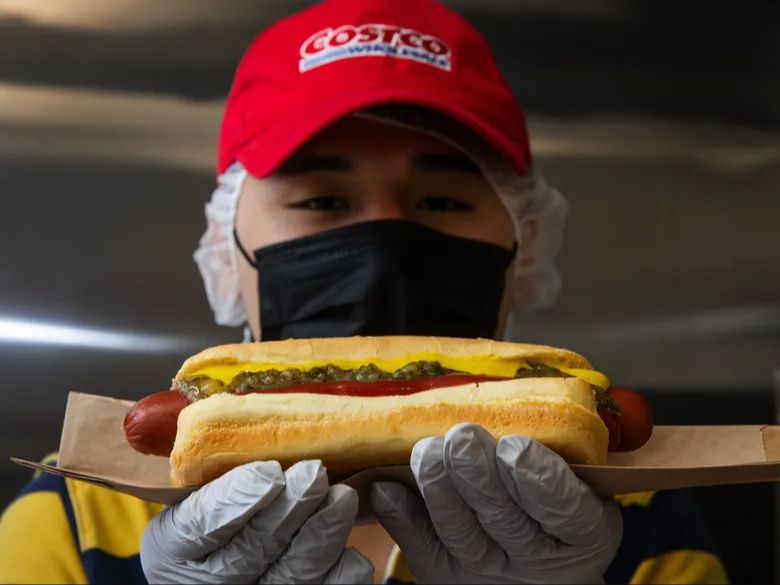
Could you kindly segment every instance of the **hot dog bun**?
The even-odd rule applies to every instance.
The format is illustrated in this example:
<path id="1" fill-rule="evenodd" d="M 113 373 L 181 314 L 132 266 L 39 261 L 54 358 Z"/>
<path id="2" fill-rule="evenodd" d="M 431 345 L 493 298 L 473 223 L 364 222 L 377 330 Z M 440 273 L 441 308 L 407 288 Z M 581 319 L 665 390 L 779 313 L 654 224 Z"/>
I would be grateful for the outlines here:
<path id="1" fill-rule="evenodd" d="M 483 339 L 473 339 L 415 336 L 389 336 L 385 337 L 367 337 L 302 339 L 222 345 L 207 349 L 187 359 L 177 374 L 175 379 L 180 379 L 195 372 L 216 365 L 265 362 L 282 364 L 290 366 L 318 361 L 349 360 L 369 362 L 382 359 L 390 360 L 416 354 L 431 353 L 460 358 L 477 358 L 481 356 L 504 358 L 531 359 L 542 362 L 551 362 L 573 368 L 591 369 L 591 365 L 584 357 L 574 352 L 549 346 L 506 342 Z"/>
<path id="2" fill-rule="evenodd" d="M 498 437 L 514 434 L 524 435 L 540 441 L 572 463 L 603 464 L 606 460 L 608 431 L 598 415 L 593 391 L 588 383 L 576 378 L 525 378 L 465 385 L 431 390 L 412 395 L 365 398 L 303 394 L 217 394 L 186 407 L 179 416 L 176 439 L 170 460 L 172 482 L 178 486 L 200 486 L 234 467 L 255 460 L 278 460 L 285 467 L 303 459 L 322 459 L 333 481 L 370 466 L 408 463 L 412 448 L 420 438 L 443 434 L 458 422 L 475 422 Z M 454 340 L 428 338 L 402 338 L 397 347 L 386 338 L 374 341 L 328 340 L 292 341 L 226 346 L 205 351 L 185 362 L 179 376 L 222 360 L 304 362 L 309 360 L 351 357 L 362 359 L 394 352 L 430 351 L 432 339 L 438 352 L 452 352 L 467 355 L 510 355 L 547 356 L 576 367 L 591 367 L 588 362 L 576 354 L 553 348 L 476 340 Z M 413 344 L 426 339 L 424 349 Z"/>

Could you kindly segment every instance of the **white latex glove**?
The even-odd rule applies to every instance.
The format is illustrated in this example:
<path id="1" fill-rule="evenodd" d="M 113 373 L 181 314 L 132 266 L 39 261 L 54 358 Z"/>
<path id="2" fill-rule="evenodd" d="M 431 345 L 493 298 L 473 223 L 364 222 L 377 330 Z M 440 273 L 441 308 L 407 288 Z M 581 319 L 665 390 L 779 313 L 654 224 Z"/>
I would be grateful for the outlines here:
<path id="1" fill-rule="evenodd" d="M 150 522 L 143 535 L 140 554 L 143 569 L 149 583 L 372 583 L 374 569 L 370 562 L 353 549 L 344 549 L 357 514 L 357 495 L 351 488 L 341 485 L 329 487 L 325 469 L 319 461 L 304 461 L 283 472 L 278 462 L 257 462 L 238 467 L 208 484 L 175 506 L 166 508 Z"/>
<path id="2" fill-rule="evenodd" d="M 445 437 L 427 438 L 416 444 L 411 457 L 411 465 L 423 499 L 396 483 L 376 482 L 372 489 L 372 504 L 378 519 L 399 546 L 417 583 L 603 583 L 603 574 L 616 553 L 622 536 L 622 520 L 617 504 L 600 498 L 576 477 L 564 460 L 546 447 L 525 437 L 512 436 L 496 441 L 487 431 L 474 424 L 463 424 L 452 428 Z"/>

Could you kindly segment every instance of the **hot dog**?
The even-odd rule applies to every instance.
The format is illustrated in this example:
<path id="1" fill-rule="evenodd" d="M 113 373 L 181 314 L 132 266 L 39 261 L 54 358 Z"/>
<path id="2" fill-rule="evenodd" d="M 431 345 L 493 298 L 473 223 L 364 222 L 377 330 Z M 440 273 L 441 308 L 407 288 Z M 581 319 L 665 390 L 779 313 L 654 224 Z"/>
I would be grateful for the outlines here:
<path id="1" fill-rule="evenodd" d="M 125 419 L 125 433 L 130 444 L 141 453 L 171 456 L 172 478 L 175 485 L 199 485 L 242 463 L 257 459 L 276 459 L 287 465 L 303 458 L 321 458 L 336 476 L 374 465 L 407 462 L 412 445 L 423 436 L 441 434 L 458 422 L 478 422 L 497 435 L 524 434 L 543 442 L 573 463 L 605 463 L 606 451 L 620 448 L 625 425 L 645 425 L 626 433 L 633 449 L 652 432 L 651 416 L 642 416 L 638 401 L 632 401 L 632 416 L 623 420 L 617 402 L 607 392 L 608 380 L 578 354 L 550 347 L 479 340 L 409 337 L 298 340 L 224 346 L 209 349 L 187 360 L 174 380 L 173 388 L 147 397 L 135 404 Z"/>

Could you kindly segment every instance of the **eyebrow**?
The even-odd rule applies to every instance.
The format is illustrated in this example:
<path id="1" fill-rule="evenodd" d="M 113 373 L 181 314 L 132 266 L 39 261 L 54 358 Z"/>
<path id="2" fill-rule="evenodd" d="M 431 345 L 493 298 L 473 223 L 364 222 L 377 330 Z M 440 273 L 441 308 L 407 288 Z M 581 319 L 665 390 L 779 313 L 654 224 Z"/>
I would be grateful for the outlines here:
<path id="1" fill-rule="evenodd" d="M 481 170 L 470 158 L 463 154 L 459 153 L 423 153 L 415 156 L 412 160 L 413 167 L 420 170 L 431 171 L 436 171 L 461 172 L 471 174 L 482 174 Z"/>
<path id="2" fill-rule="evenodd" d="M 300 175 L 320 171 L 332 171 L 345 172 L 353 170 L 353 165 L 351 161 L 345 157 L 336 155 L 298 154 L 293 154 L 278 168 L 275 174 L 284 175 Z"/>

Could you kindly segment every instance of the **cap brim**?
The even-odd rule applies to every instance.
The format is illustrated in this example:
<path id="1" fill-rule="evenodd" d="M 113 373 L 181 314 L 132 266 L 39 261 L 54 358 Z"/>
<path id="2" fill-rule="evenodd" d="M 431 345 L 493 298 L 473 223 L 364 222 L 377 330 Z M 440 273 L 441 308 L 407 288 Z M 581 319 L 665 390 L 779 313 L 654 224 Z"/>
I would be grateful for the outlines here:
<path id="1" fill-rule="evenodd" d="M 407 104 L 429 108 L 454 118 L 479 135 L 495 148 L 519 173 L 524 174 L 529 170 L 524 153 L 518 144 L 508 139 L 504 133 L 455 100 L 449 99 L 439 90 L 434 94 L 421 91 L 382 89 L 366 90 L 338 96 L 328 101 L 322 101 L 313 106 L 290 113 L 286 117 L 282 117 L 237 151 L 237 158 L 252 176 L 260 178 L 269 176 L 294 152 L 330 124 L 356 111 L 373 106 L 388 104 Z"/>

